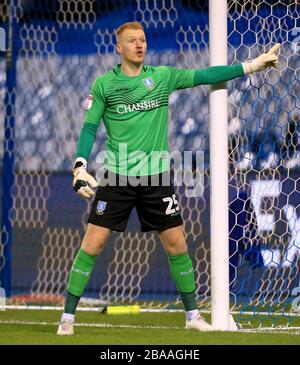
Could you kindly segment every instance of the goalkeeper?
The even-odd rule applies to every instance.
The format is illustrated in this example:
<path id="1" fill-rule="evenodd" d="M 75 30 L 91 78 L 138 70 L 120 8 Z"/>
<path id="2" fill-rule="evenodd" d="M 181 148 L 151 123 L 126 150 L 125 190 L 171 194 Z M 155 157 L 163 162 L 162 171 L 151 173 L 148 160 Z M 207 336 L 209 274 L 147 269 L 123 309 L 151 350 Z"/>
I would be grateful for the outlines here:
<path id="1" fill-rule="evenodd" d="M 57 334 L 62 335 L 72 335 L 76 308 L 88 282 L 98 255 L 101 251 L 111 231 L 124 231 L 132 209 L 136 207 L 140 222 L 142 232 L 157 231 L 167 255 L 172 276 L 180 295 L 186 314 L 186 328 L 202 331 L 212 330 L 212 326 L 201 317 L 196 304 L 196 288 L 192 263 L 184 236 L 180 209 L 172 184 L 162 184 L 163 177 L 169 170 L 169 161 L 165 157 L 168 146 L 168 97 L 175 90 L 194 87 L 198 85 L 220 83 L 277 65 L 277 57 L 274 52 L 280 48 L 278 44 L 265 54 L 248 63 L 209 67 L 205 69 L 179 69 L 167 66 L 153 67 L 144 64 L 147 46 L 144 30 L 140 23 L 131 22 L 124 24 L 117 29 L 116 36 L 117 40 L 116 49 L 121 58 L 121 63 L 105 74 L 96 78 L 91 87 L 88 99 L 86 115 L 80 135 L 75 156 L 73 186 L 78 195 L 89 199 L 95 194 L 93 188 L 97 188 L 97 182 L 87 171 L 87 162 L 92 149 L 99 123 L 103 119 L 107 133 L 105 168 L 107 172 L 116 176 L 117 186 L 110 184 L 98 187 L 91 210 L 85 235 L 70 272 L 64 310 Z M 130 177 L 158 177 L 158 186 L 146 186 L 130 184 Z M 125 144 L 128 155 L 142 150 L 144 156 L 143 163 L 136 158 L 128 158 L 121 150 Z M 152 151 L 159 151 L 161 158 L 154 163 L 150 160 Z M 126 177 L 126 186 L 119 181 Z"/>

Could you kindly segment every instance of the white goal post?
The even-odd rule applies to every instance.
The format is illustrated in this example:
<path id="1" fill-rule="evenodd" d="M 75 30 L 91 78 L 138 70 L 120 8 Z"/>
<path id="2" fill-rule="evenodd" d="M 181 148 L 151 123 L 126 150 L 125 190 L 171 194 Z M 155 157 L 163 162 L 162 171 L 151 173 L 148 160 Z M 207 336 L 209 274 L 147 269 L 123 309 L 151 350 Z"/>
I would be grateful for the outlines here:
<path id="1" fill-rule="evenodd" d="M 211 229 L 211 308 L 212 324 L 215 329 L 220 330 L 230 330 L 229 314 L 230 310 L 229 297 L 229 240 L 228 217 L 228 105 L 228 95 L 226 83 L 214 86 L 212 86 L 209 99 L 210 105 L 210 160 L 211 172 L 210 176 L 211 188 L 210 215 Z M 209 36 L 210 66 L 223 65 L 227 65 L 227 0 L 209 0 Z"/>

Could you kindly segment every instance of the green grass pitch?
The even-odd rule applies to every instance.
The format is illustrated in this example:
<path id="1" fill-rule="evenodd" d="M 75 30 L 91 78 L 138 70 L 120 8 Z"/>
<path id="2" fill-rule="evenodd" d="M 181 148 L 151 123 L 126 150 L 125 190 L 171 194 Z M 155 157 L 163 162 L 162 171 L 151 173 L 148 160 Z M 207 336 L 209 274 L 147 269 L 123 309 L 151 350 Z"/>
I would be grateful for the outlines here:
<path id="1" fill-rule="evenodd" d="M 300 344 L 299 329 L 289 332 L 278 330 L 265 333 L 259 332 L 219 332 L 201 333 L 197 331 L 184 329 L 184 313 L 147 313 L 110 315 L 96 312 L 77 312 L 76 318 L 75 335 L 62 337 L 56 335 L 59 320 L 61 312 L 57 311 L 21 310 L 8 309 L 0 312 L 0 344 L 17 344 L 46 345 L 62 344 L 119 345 L 216 345 L 255 345 Z M 292 324 L 300 326 L 300 318 Z"/>

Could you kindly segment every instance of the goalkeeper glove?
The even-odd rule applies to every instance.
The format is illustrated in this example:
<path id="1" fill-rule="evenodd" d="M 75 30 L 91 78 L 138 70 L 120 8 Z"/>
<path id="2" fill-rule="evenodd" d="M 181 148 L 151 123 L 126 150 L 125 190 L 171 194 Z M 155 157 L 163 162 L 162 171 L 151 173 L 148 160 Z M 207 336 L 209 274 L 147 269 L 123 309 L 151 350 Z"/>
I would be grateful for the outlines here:
<path id="1" fill-rule="evenodd" d="M 89 174 L 88 174 L 86 170 L 87 162 L 84 158 L 77 158 L 75 161 L 73 171 L 73 187 L 76 193 L 82 197 L 87 198 L 93 197 L 92 196 L 96 193 L 90 188 L 94 188 L 98 185 L 96 180 Z"/>
<path id="2" fill-rule="evenodd" d="M 278 56 L 274 54 L 280 47 L 280 43 L 276 43 L 267 53 L 264 53 L 258 57 L 251 61 L 243 64 L 242 63 L 245 75 L 246 74 L 250 74 L 257 71 L 261 71 L 267 68 L 268 67 L 276 67 L 277 65 L 278 60 Z"/>

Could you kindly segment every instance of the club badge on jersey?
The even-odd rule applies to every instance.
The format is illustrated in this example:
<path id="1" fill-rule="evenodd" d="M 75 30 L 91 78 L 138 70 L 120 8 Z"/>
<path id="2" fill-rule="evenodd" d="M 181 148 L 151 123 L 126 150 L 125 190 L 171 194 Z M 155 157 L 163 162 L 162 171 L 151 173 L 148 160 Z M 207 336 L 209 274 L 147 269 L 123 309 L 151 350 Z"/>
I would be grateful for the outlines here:
<path id="1" fill-rule="evenodd" d="M 94 97 L 91 95 L 89 95 L 86 101 L 86 110 L 89 110 L 92 106 Z"/>
<path id="2" fill-rule="evenodd" d="M 145 87 L 149 88 L 147 89 L 152 89 L 153 87 L 153 82 L 152 78 L 146 78 L 142 80 Z"/>
<path id="3" fill-rule="evenodd" d="M 102 215 L 103 213 L 106 208 L 107 202 L 103 201 L 98 201 L 96 209 L 96 213 L 99 215 Z"/>

